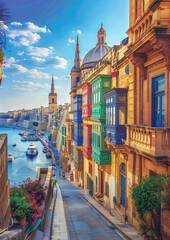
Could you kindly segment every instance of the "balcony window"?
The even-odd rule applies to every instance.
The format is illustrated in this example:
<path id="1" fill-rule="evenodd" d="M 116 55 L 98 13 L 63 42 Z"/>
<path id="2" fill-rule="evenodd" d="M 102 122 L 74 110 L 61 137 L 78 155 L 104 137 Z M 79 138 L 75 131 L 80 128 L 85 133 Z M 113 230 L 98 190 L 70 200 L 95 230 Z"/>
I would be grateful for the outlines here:
<path id="1" fill-rule="evenodd" d="M 87 103 L 87 95 L 83 96 L 83 105 L 86 105 Z"/>
<path id="2" fill-rule="evenodd" d="M 124 125 L 125 123 L 125 108 L 126 107 L 122 106 L 120 107 L 119 108 L 119 125 Z"/>
<path id="3" fill-rule="evenodd" d="M 100 148 L 100 136 L 98 136 L 98 148 Z"/>
<path id="4" fill-rule="evenodd" d="M 155 127 L 164 127 L 165 121 L 165 76 L 163 73 L 163 75 L 156 77 L 152 79 L 152 125 Z"/>

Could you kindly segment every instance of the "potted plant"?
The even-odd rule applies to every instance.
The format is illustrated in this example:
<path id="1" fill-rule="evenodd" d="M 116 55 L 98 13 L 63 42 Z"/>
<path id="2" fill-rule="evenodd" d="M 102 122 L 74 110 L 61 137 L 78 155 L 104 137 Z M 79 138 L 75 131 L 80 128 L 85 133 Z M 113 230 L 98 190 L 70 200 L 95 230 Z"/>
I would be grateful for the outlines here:
<path id="1" fill-rule="evenodd" d="M 19 220 L 20 225 L 23 226 L 25 225 L 26 220 L 26 216 L 25 212 L 21 209 L 17 208 L 19 209 L 16 209 L 13 216 L 15 217 L 18 222 Z"/>
<path id="2" fill-rule="evenodd" d="M 11 209 L 11 217 L 14 218 L 13 216 L 16 209 L 17 209 L 17 205 L 18 205 L 20 199 L 16 196 L 12 197 L 10 197 Z"/>

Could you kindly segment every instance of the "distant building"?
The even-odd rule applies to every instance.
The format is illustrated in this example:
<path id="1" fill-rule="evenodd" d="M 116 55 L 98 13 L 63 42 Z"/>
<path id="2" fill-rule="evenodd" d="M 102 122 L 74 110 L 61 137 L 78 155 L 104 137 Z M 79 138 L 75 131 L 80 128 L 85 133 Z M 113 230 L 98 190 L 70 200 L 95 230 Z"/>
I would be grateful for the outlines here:
<path id="1" fill-rule="evenodd" d="M 54 78 L 54 74 L 52 77 L 51 92 L 49 94 L 49 106 L 48 119 L 48 123 L 49 127 L 53 127 L 51 126 L 56 125 L 57 119 L 57 93 L 55 91 Z"/>

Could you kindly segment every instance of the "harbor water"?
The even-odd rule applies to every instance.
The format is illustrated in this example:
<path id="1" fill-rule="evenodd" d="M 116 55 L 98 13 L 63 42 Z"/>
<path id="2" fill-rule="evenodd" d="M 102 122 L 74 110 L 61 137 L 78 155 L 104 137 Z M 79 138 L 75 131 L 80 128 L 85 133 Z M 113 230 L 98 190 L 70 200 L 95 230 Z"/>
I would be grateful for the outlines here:
<path id="1" fill-rule="evenodd" d="M 8 177 L 10 181 L 10 186 L 12 187 L 16 183 L 17 185 L 24 180 L 28 178 L 32 179 L 30 180 L 35 180 L 36 174 L 36 167 L 46 168 L 47 167 L 51 165 L 51 159 L 47 159 L 45 155 L 42 150 L 43 150 L 43 146 L 41 142 L 36 140 L 35 144 L 38 151 L 38 155 L 32 158 L 26 156 L 26 151 L 31 142 L 27 141 L 28 142 L 23 142 L 21 141 L 21 137 L 18 133 L 23 131 L 24 130 L 20 130 L 11 128 L 0 128 L 0 134 L 5 133 L 7 133 L 7 135 L 8 153 L 13 153 L 14 157 L 14 161 L 8 163 Z M 14 147 L 12 146 L 15 142 L 16 146 Z"/>

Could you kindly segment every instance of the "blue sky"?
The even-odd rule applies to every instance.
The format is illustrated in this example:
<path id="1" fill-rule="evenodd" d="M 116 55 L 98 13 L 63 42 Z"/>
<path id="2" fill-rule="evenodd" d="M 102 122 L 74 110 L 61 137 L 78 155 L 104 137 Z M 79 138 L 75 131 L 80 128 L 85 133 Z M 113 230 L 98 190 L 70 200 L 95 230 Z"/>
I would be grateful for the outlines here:
<path id="1" fill-rule="evenodd" d="M 107 42 L 110 47 L 115 44 L 119 44 L 121 40 L 125 38 L 129 23 L 129 0 L 106 0 L 37 0 L 4 0 L 11 13 L 12 23 L 6 28 L 7 38 L 7 48 L 5 51 L 5 64 L 2 69 L 3 77 L 2 83 L 0 87 L 0 112 L 4 111 L 21 109 L 24 108 L 28 109 L 42 106 L 48 106 L 48 94 L 50 90 L 52 75 L 55 74 L 55 81 L 56 91 L 58 95 L 58 104 L 62 104 L 70 101 L 69 95 L 70 87 L 70 72 L 74 62 L 76 35 L 78 31 L 79 35 L 81 59 L 82 60 L 87 52 L 97 44 L 97 33 L 102 22 L 107 34 Z"/>

